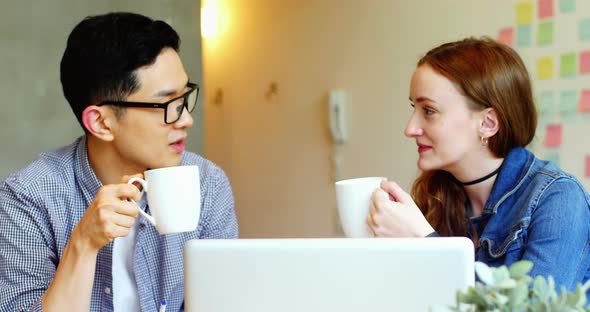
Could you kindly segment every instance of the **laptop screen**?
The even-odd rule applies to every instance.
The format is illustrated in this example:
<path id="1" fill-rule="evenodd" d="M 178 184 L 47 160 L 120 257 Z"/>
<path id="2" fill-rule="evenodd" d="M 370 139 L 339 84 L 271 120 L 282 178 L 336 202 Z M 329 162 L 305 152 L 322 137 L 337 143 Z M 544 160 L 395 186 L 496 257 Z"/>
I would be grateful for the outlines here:
<path id="1" fill-rule="evenodd" d="M 474 258 L 473 243 L 465 238 L 339 239 L 249 239 L 227 240 L 191 240 L 185 246 L 185 307 L 187 311 L 228 312 L 254 311 L 258 312 L 283 311 L 372 311 L 428 311 L 432 305 L 450 305 L 455 303 L 456 291 L 474 284 Z"/>

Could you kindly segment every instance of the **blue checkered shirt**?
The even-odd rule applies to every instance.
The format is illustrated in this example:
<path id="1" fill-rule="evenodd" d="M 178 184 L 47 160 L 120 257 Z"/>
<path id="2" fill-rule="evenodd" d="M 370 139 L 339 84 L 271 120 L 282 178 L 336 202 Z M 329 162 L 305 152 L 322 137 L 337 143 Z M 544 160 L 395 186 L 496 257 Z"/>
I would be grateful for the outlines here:
<path id="1" fill-rule="evenodd" d="M 29 165 L 9 176 L 0 186 L 0 311 L 18 311 L 41 310 L 41 298 L 51 282 L 73 229 L 80 220 L 102 184 L 95 175 L 88 161 L 85 136 L 72 144 L 52 152 L 43 154 Z M 196 231 L 178 234 L 162 235 L 142 217 L 137 218 L 138 225 L 133 264 L 140 304 L 142 311 L 158 311 L 161 300 L 167 300 L 167 311 L 183 311 L 184 291 L 183 264 L 183 248 L 186 241 L 191 239 L 218 238 L 237 238 L 238 230 L 231 187 L 225 173 L 213 163 L 193 153 L 184 152 L 182 165 L 197 165 L 200 170 L 202 206 L 200 222 Z M 91 299 L 91 311 L 113 311 L 112 253 L 114 241 L 99 250 Z M 149 210 L 142 199 L 143 208 Z"/>

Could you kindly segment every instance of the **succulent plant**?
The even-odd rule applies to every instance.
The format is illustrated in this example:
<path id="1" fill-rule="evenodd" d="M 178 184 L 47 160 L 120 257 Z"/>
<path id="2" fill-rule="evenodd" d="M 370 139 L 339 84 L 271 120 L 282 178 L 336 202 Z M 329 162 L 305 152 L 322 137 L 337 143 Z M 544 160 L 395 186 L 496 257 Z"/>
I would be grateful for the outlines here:
<path id="1" fill-rule="evenodd" d="M 482 311 L 514 312 L 561 311 L 590 311 L 587 300 L 587 291 L 590 287 L 590 281 L 577 285 L 575 291 L 568 291 L 565 287 L 561 287 L 559 293 L 555 288 L 555 283 L 553 277 L 536 276 L 534 279 L 528 275 L 533 266 L 532 261 L 523 260 L 513 263 L 510 267 L 502 266 L 493 269 L 481 262 L 475 262 L 475 270 L 479 279 L 473 287 L 469 287 L 465 292 L 458 290 L 456 298 L 456 305 L 451 307 L 443 306 L 432 307 L 432 312 L 467 311 L 477 312 Z"/>

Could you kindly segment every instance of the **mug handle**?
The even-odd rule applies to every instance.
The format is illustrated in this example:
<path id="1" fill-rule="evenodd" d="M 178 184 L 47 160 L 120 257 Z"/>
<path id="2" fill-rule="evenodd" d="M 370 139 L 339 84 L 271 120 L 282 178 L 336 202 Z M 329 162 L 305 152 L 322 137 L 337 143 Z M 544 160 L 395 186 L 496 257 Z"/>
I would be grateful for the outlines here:
<path id="1" fill-rule="evenodd" d="M 142 186 L 143 188 L 141 192 L 143 195 L 143 192 L 147 192 L 148 189 L 148 185 L 146 181 L 140 178 L 136 177 L 134 177 L 127 182 L 128 184 L 132 184 L 136 182 L 139 182 Z M 134 203 L 137 206 L 139 213 L 153 225 L 156 226 L 156 222 L 154 218 L 141 209 L 133 199 L 129 200 Z"/>

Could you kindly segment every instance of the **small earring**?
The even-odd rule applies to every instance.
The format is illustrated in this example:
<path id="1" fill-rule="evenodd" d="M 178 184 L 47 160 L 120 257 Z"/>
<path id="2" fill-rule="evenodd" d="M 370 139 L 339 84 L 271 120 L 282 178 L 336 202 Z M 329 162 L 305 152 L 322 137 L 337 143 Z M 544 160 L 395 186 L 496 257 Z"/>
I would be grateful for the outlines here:
<path id="1" fill-rule="evenodd" d="M 488 139 L 483 137 L 484 136 L 480 136 L 481 142 L 482 145 L 485 146 L 488 144 Z"/>

